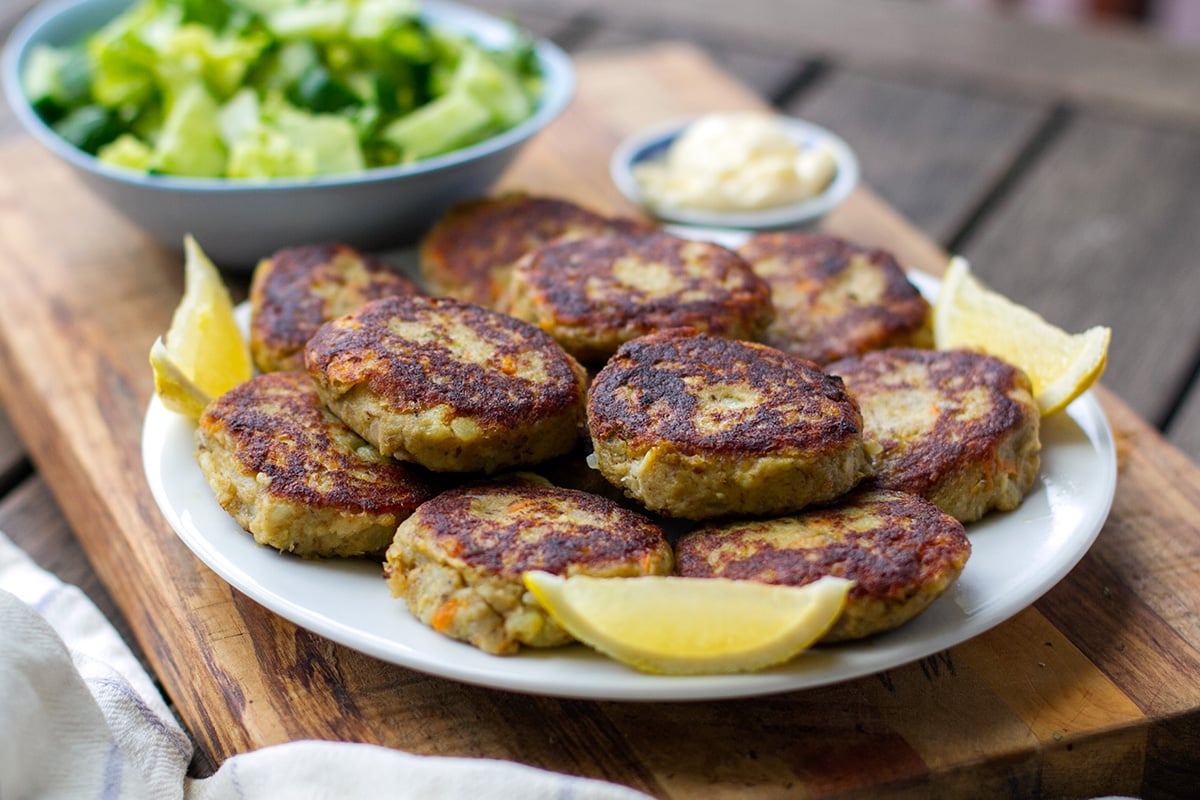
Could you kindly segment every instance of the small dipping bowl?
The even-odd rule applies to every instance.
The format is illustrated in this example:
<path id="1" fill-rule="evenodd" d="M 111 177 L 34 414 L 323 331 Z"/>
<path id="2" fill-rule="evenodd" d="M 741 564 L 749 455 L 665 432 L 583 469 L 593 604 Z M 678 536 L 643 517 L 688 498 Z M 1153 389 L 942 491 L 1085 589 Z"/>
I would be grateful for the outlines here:
<path id="1" fill-rule="evenodd" d="M 659 125 L 633 135 L 622 141 L 614 151 L 610 161 L 610 175 L 615 185 L 627 198 L 655 217 L 665 222 L 713 229 L 756 230 L 805 227 L 813 224 L 846 199 L 860 180 L 860 167 L 855 153 L 843 139 L 827 129 L 802 119 L 777 114 L 774 119 L 802 150 L 820 144 L 829 148 L 837 167 L 834 176 L 822 192 L 802 201 L 785 205 L 746 211 L 711 210 L 693 207 L 652 204 L 643 194 L 634 173 L 636 165 L 665 158 L 674 141 L 699 118 L 693 117 Z"/>

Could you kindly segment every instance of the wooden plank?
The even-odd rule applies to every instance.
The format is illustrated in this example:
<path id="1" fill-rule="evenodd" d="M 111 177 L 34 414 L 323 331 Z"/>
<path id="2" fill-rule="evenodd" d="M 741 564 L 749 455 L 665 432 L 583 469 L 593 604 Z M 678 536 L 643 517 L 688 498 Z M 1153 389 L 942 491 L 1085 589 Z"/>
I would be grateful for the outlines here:
<path id="1" fill-rule="evenodd" d="M 958 81 L 838 69 L 784 108 L 789 112 L 831 128 L 845 138 L 859 156 L 866 182 L 913 224 L 942 243 L 949 241 L 1009 168 L 1051 112 L 1048 104 L 986 91 Z"/>
<path id="2" fill-rule="evenodd" d="M 13 28 L 21 18 L 35 4 L 37 0 L 7 0 L 0 9 L 0 42 L 6 41 Z M 0 141 L 19 132 L 20 128 L 3 92 L 0 90 Z"/>
<path id="3" fill-rule="evenodd" d="M 572 48 L 573 53 L 600 53 L 627 50 L 656 42 L 676 40 L 688 41 L 700 47 L 727 72 L 765 98 L 775 98 L 783 93 L 808 62 L 804 55 L 793 48 L 775 47 L 766 49 L 703 29 L 691 20 L 672 20 L 641 26 L 621 20 L 602 19 L 601 23 Z"/>
<path id="4" fill-rule="evenodd" d="M 1085 104 L 1132 109 L 1200 125 L 1200 51 L 1113 26 L 1084 28 L 1039 24 L 1015 15 L 984 14 L 926 3 L 885 0 L 804 0 L 745 0 L 735 3 L 724 0 L 608 0 L 600 5 L 587 0 L 508 0 L 514 6 L 536 9 L 548 6 L 594 11 L 605 19 L 647 26 L 689 19 L 723 39 L 734 37 L 800 52 L 821 54 L 838 63 L 884 70 L 921 70 L 929 74 L 948 74 L 1051 99 L 1066 99 Z"/>
<path id="5" fill-rule="evenodd" d="M 1138 119 L 1085 113 L 1077 115 L 1019 185 L 998 204 L 963 248 L 978 273 L 996 288 L 1046 314 L 1055 323 L 1076 330 L 1095 324 L 1109 324 L 1114 332 L 1105 382 L 1152 424 L 1160 425 L 1187 386 L 1200 346 L 1200 316 L 1195 313 L 1195 299 L 1200 296 L 1200 272 L 1195 267 L 1196 252 L 1200 252 L 1200 209 L 1195 188 L 1200 181 L 1200 137 L 1190 130 L 1149 123 Z"/>
<path id="6" fill-rule="evenodd" d="M 17 481 L 25 463 L 25 453 L 20 439 L 1 409 L 0 412 L 0 495 Z"/>
<path id="7" fill-rule="evenodd" d="M 1195 461 L 1200 462 L 1200 382 L 1193 383 L 1179 411 L 1168 427 L 1166 432 L 1171 442 L 1185 452 Z"/>
<path id="8" fill-rule="evenodd" d="M 1085 597 L 1096 584 L 1111 585 L 1157 638 L 1169 635 L 1173 652 L 1159 651 L 1149 636 L 1133 631 L 1136 657 L 1105 661 L 1094 653 L 1111 619 L 1036 607 L 959 648 L 882 674 L 823 689 L 728 703 L 631 704 L 530 697 L 466 686 L 384 664 L 295 628 L 235 591 L 202 566 L 166 527 L 141 478 L 138 433 L 151 384 L 144 353 L 167 322 L 180 290 L 180 265 L 83 192 L 63 167 L 26 142 L 0 148 L 0 372 L 0 395 L 96 567 L 194 735 L 217 759 L 272 743 L 307 738 L 371 741 L 415 752 L 506 758 L 559 771 L 613 780 L 663 797 L 744 796 L 748 789 L 769 796 L 1065 794 L 1064 787 L 1093 787 L 1107 774 L 1107 791 L 1138 794 L 1155 759 L 1177 755 L 1151 731 L 1193 731 L 1200 717 L 1199 620 L 1182 609 L 1200 586 L 1200 569 L 1188 556 L 1200 516 L 1200 472 L 1168 448 L 1107 393 L 1102 400 L 1138 455 L 1127 457 L 1121 476 L 1122 505 L 1100 535 L 1112 541 L 1104 559 L 1087 560 L 1065 580 Z M 623 133 L 668 115 L 763 104 L 693 49 L 664 47 L 613 57 L 580 58 L 580 98 L 560 121 L 523 154 L 504 183 L 536 190 L 555 190 L 601 209 L 626 210 L 606 176 L 607 153 Z M 937 272 L 946 259 L 937 248 L 864 188 L 827 221 L 832 229 L 875 243 L 888 243 L 914 266 Z M 1193 756 L 1154 787 L 1193 787 L 1197 762 Z M 1051 641 L 1054 669 L 1038 668 Z M 1165 494 L 1161 460 L 1177 487 Z M 1157 546 L 1173 559 L 1152 558 Z"/>

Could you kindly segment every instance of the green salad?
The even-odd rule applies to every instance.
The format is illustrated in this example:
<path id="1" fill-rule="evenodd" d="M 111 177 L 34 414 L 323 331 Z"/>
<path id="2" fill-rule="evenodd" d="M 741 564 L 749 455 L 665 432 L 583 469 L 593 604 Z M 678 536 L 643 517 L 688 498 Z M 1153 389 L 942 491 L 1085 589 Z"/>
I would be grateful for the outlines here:
<path id="1" fill-rule="evenodd" d="M 531 41 L 516 33 L 511 48 L 492 50 L 467 37 L 438 28 L 425 18 L 415 0 L 141 0 L 84 41 L 64 49 L 41 46 L 31 51 L 22 80 L 35 112 L 65 140 L 105 162 L 144 172 L 194 177 L 254 179 L 295 178 L 351 173 L 370 168 L 409 163 L 478 143 L 530 117 L 540 93 L 540 73 Z"/>

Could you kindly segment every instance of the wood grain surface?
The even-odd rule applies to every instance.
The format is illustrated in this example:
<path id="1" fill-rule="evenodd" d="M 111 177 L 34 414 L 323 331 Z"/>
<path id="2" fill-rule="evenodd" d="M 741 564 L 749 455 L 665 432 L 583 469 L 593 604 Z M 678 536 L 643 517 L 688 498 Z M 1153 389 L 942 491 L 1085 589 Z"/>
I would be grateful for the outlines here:
<path id="1" fill-rule="evenodd" d="M 372 741 L 419 753 L 497 757 L 622 783 L 659 797 L 836 796 L 1084 796 L 1115 793 L 1187 797 L 1200 782 L 1200 617 L 1200 470 L 1107 391 L 1098 392 L 1121 442 L 1120 479 L 1113 513 L 1091 552 L 1071 574 L 1031 608 L 980 637 L 917 663 L 835 686 L 759 699 L 707 703 L 631 704 L 532 697 L 462 685 L 378 662 L 299 629 L 239 594 L 199 563 L 165 525 L 142 478 L 139 429 L 152 386 L 145 356 L 154 337 L 165 328 L 181 289 L 180 264 L 79 188 L 73 176 L 28 141 L 0 147 L 0 365 L 0 395 L 35 462 L 186 725 L 214 761 L 263 745 L 302 738 Z M 606 156 L 621 135 L 661 118 L 716 108 L 761 107 L 763 102 L 693 49 L 678 46 L 578 59 L 579 97 L 567 113 L 517 160 L 504 185 L 563 194 L 601 208 L 630 212 L 607 180 Z M 828 228 L 865 242 L 890 246 L 910 265 L 938 273 L 946 261 L 941 249 L 865 188 L 828 219 Z"/>
<path id="2" fill-rule="evenodd" d="M 620 19 L 624 26 L 681 30 L 683 39 L 755 42 L 757 46 L 831 58 L 846 66 L 872 69 L 879 72 L 919 70 L 929 75 L 954 74 L 992 88 L 1004 87 L 1038 97 L 1100 107 L 1135 109 L 1145 114 L 1200 123 L 1200 48 L 1172 45 L 1120 26 L 1093 26 L 1085 30 L 1065 25 L 1028 25 L 1015 15 L 977 13 L 940 4 L 886 0 L 810 0 L 783 2 L 776 0 L 657 0 L 604 0 L 476 0 L 477 4 L 530 21 L 545 13 L 603 14 L 605 20 Z"/>
<path id="3" fill-rule="evenodd" d="M 1195 312 L 1200 293 L 1200 271 L 1196 267 L 1200 244 L 1200 207 L 1195 194 L 1200 181 L 1200 136 L 1176 126 L 1092 113 L 1076 115 L 1063 129 L 1059 144 L 1025 175 L 1019 193 L 1006 198 L 993 211 L 987 225 L 965 243 L 963 250 L 986 281 L 1075 331 L 1094 324 L 1110 324 L 1114 332 L 1108 367 L 1109 378 L 1121 387 L 1121 397 L 1153 425 L 1164 425 L 1176 399 L 1191 380 L 1200 334 L 1200 315 Z M 1151 355 L 1146 352 L 1146 342 L 1158 343 Z"/>
<path id="4" fill-rule="evenodd" d="M 19 438 L 4 415 L 0 413 L 0 494 L 16 483 L 21 475 L 25 461 L 24 451 Z"/>
<path id="5" fill-rule="evenodd" d="M 867 183 L 923 232 L 940 242 L 950 241 L 1049 118 L 1051 104 L 996 92 L 987 92 L 960 82 L 905 74 L 881 75 L 842 69 L 784 106 L 786 111 L 829 127 L 844 136 L 859 156 Z"/>

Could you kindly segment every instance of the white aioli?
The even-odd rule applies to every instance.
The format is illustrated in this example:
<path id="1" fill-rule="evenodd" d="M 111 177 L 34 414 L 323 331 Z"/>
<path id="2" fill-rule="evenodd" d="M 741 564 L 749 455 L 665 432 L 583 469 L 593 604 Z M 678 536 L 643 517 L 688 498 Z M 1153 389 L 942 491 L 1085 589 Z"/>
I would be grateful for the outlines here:
<path id="1" fill-rule="evenodd" d="M 766 114 L 750 112 L 707 115 L 694 122 L 674 141 L 663 159 L 637 165 L 634 174 L 646 199 L 652 206 L 687 207 L 718 211 L 744 211 L 765 209 L 791 204 L 817 195 L 827 187 L 836 172 L 836 163 L 829 149 L 821 145 L 804 147 L 793 139 L 778 121 Z"/>

